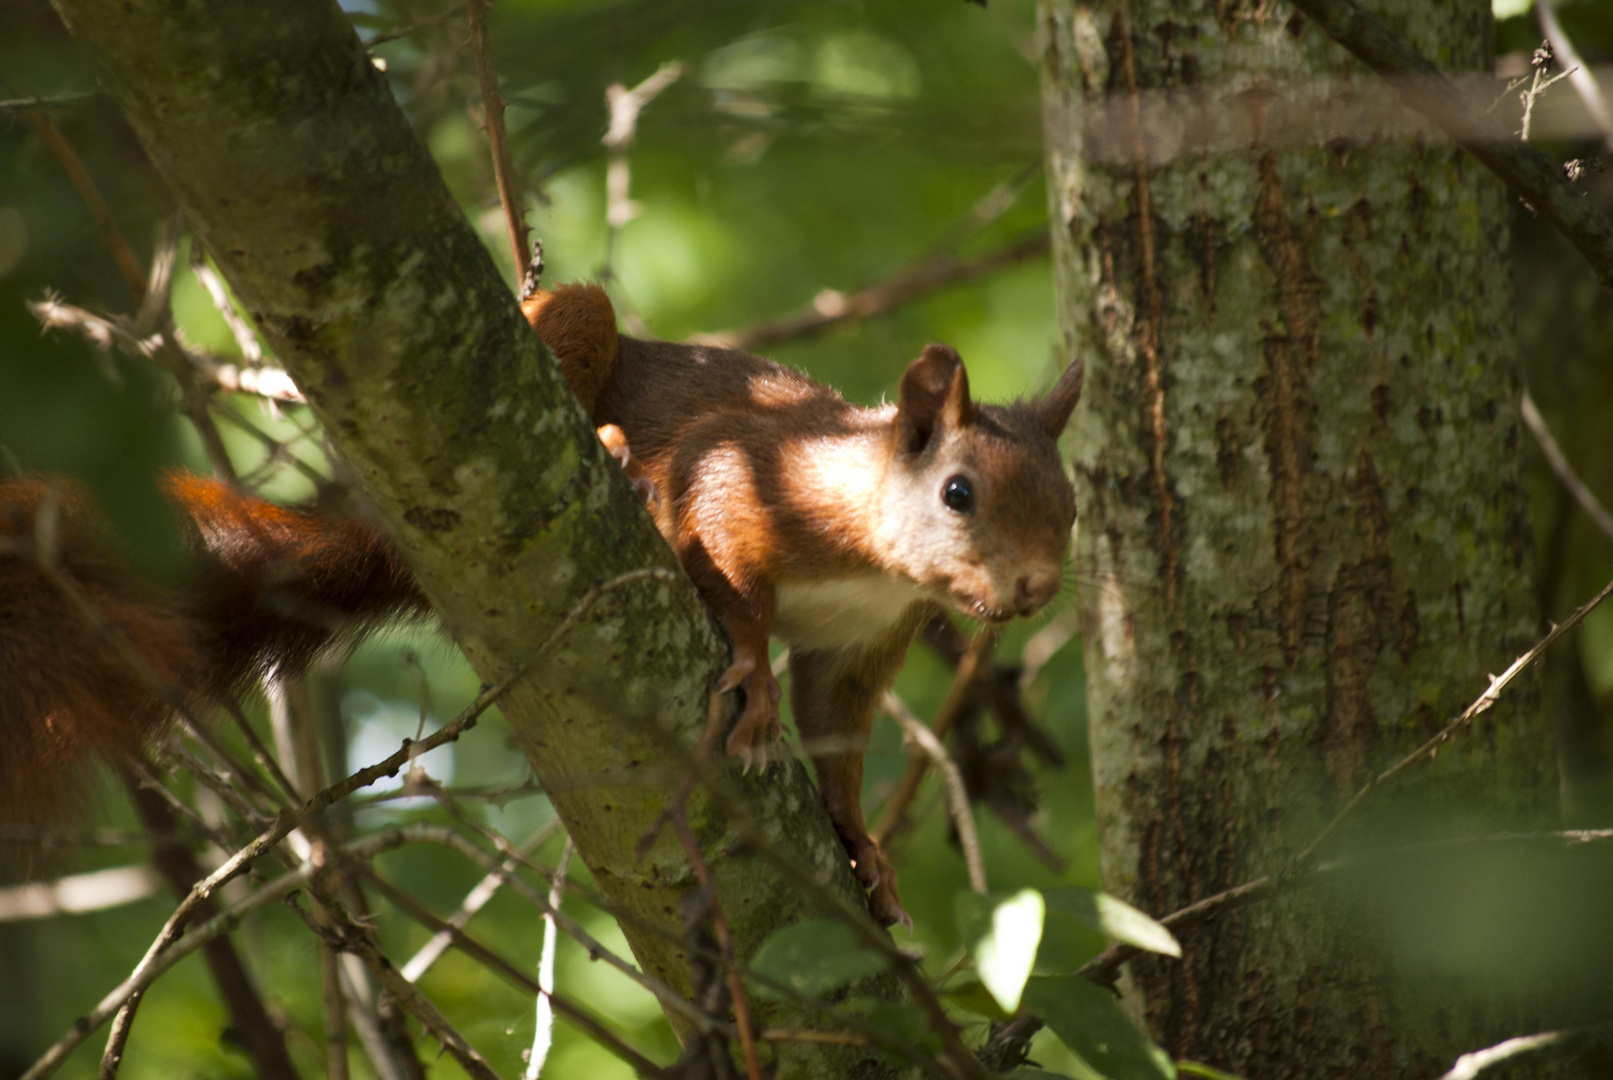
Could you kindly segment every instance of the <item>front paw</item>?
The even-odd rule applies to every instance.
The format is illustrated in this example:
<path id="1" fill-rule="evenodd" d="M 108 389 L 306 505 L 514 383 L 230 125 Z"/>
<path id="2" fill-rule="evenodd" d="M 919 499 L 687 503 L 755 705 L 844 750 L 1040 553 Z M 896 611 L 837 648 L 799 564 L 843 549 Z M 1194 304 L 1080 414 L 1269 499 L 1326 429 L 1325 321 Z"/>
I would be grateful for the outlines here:
<path id="1" fill-rule="evenodd" d="M 746 694 L 744 707 L 727 740 L 725 748 L 728 754 L 741 760 L 744 772 L 748 773 L 753 766 L 764 771 L 768 765 L 768 747 L 770 742 L 780 737 L 779 708 L 782 694 L 780 685 L 766 666 L 736 663 L 719 681 L 718 692 L 739 688 Z"/>
<path id="2" fill-rule="evenodd" d="M 596 428 L 596 434 L 612 458 L 616 460 L 646 509 L 653 514 L 659 506 L 659 492 L 648 474 L 632 454 L 624 432 L 616 424 L 607 424 Z"/>

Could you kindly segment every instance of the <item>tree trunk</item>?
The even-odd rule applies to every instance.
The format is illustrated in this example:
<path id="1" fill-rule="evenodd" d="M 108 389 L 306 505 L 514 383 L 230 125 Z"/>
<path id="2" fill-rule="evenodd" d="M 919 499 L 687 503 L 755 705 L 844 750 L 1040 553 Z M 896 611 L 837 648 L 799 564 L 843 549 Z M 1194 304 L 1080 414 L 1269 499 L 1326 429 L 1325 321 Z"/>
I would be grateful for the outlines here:
<path id="1" fill-rule="evenodd" d="M 94 55 L 114 96 L 196 232 L 298 385 L 391 530 L 448 629 L 487 684 L 536 664 L 500 704 L 645 969 L 687 995 L 690 975 L 677 903 L 697 882 L 671 829 L 640 859 L 634 847 L 666 805 L 684 760 L 666 741 L 690 748 L 705 722 L 707 691 L 726 652 L 723 637 L 688 580 L 641 579 L 610 589 L 541 656 L 536 651 L 598 587 L 644 567 L 675 568 L 673 559 L 537 339 L 340 8 L 328 0 L 175 5 L 154 0 L 57 0 L 70 30 Z M 699 791 L 690 803 L 690 824 L 711 861 L 742 958 L 775 928 L 814 912 L 809 899 L 772 865 L 743 848 L 725 816 Z M 773 848 L 855 904 L 865 903 L 803 767 L 793 764 L 731 785 Z M 774 1043 L 782 1077 L 884 1076 L 866 1048 Z M 758 1001 L 752 1014 L 756 1026 L 812 1027 L 815 1013 Z"/>
<path id="2" fill-rule="evenodd" d="M 1096 8 L 1076 0 L 1045 0 L 1039 18 L 1057 283 L 1066 349 L 1088 359 L 1086 407 L 1074 426 L 1083 518 L 1077 552 L 1104 885 L 1158 915 L 1284 866 L 1364 782 L 1434 733 L 1530 643 L 1538 629 L 1518 454 L 1520 437 L 1504 191 L 1470 157 L 1391 110 L 1372 111 L 1376 79 L 1280 3 L 1153 0 Z M 1506 994 L 1481 995 L 1449 964 L 1418 962 L 1390 944 L 1371 902 L 1344 910 L 1311 892 L 1230 913 L 1189 935 L 1183 960 L 1133 963 L 1125 987 L 1165 1049 L 1251 1078 L 1438 1076 L 1459 1052 L 1531 1028 Z M 1555 794 L 1550 733 L 1526 687 L 1511 693 L 1434 762 L 1377 794 L 1349 837 L 1465 832 L 1542 822 Z M 1489 0 L 1388 5 L 1393 26 L 1453 74 L 1488 69 L 1491 34 Z"/>

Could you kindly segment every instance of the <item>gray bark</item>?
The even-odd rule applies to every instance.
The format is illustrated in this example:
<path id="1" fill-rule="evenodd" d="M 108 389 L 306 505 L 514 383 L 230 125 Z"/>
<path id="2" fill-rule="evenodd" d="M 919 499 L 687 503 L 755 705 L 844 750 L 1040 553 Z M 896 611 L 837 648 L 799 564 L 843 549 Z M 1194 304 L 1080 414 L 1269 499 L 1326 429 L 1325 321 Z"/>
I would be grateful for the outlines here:
<path id="1" fill-rule="evenodd" d="M 510 295 L 341 10 L 327 0 L 178 5 L 149 0 L 59 0 L 56 6 L 76 37 L 96 57 L 108 88 L 236 293 L 295 379 L 400 546 L 450 632 L 485 682 L 496 683 L 530 660 L 538 665 L 501 703 L 505 715 L 591 871 L 617 911 L 640 964 L 673 987 L 688 991 L 689 961 L 673 940 L 681 933 L 677 901 L 695 886 L 693 872 L 669 829 L 642 860 L 634 845 L 665 805 L 680 771 L 657 726 L 688 748 L 704 723 L 706 694 L 727 647 L 692 585 L 647 579 L 611 591 L 542 658 L 533 652 L 594 587 L 640 567 L 676 565 Z M 739 850 L 735 831 L 699 792 L 690 805 L 691 823 L 712 864 L 741 957 L 777 926 L 810 913 L 802 892 L 761 859 Z M 835 892 L 860 904 L 863 898 L 802 766 L 733 782 L 755 822 L 794 865 L 812 868 Z M 775 1043 L 781 1078 L 882 1074 L 865 1049 Z M 815 1027 L 812 1013 L 754 1001 L 756 1026 Z"/>
<path id="2" fill-rule="evenodd" d="M 1531 551 L 1518 463 L 1520 436 L 1505 198 L 1500 185 L 1462 151 L 1398 118 L 1405 139 L 1375 137 L 1348 122 L 1353 95 L 1372 92 L 1373 77 L 1285 5 L 1142 0 L 1114 7 L 1045 0 L 1039 18 L 1057 287 L 1067 350 L 1088 358 L 1086 403 L 1074 426 L 1083 515 L 1077 557 L 1105 886 L 1159 915 L 1285 865 L 1364 781 L 1422 741 L 1484 688 L 1536 635 Z M 1390 947 L 1369 903 L 1351 915 L 1311 893 L 1238 910 L 1189 935 L 1182 963 L 1151 959 L 1130 966 L 1129 997 L 1167 1050 L 1252 1078 L 1437 1076 L 1460 1051 L 1531 1028 L 1515 1001 L 1538 985 L 1488 997 L 1458 976 L 1419 969 Z M 1550 734 L 1527 689 L 1508 697 L 1431 765 L 1380 796 L 1347 839 L 1371 840 L 1392 821 L 1415 832 L 1480 831 L 1547 818 L 1554 793 Z M 1453 74 L 1488 67 L 1489 0 L 1391 5 L 1394 27 Z M 1128 123 L 1164 97 L 1166 118 L 1202 104 L 1206 124 L 1163 134 Z M 1261 127 L 1298 94 L 1308 95 L 1298 126 Z M 1230 116 L 1258 114 L 1240 139 Z"/>

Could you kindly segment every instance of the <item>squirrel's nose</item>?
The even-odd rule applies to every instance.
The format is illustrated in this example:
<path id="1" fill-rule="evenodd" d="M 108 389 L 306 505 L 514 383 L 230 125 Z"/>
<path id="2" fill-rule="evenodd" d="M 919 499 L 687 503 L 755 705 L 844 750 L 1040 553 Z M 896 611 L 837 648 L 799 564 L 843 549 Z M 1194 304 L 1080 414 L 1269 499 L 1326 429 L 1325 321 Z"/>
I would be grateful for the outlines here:
<path id="1" fill-rule="evenodd" d="M 1017 579 L 1016 590 L 1016 606 L 1020 614 L 1028 615 L 1041 608 L 1057 594 L 1061 585 L 1061 575 L 1056 571 L 1041 571 L 1023 574 Z"/>

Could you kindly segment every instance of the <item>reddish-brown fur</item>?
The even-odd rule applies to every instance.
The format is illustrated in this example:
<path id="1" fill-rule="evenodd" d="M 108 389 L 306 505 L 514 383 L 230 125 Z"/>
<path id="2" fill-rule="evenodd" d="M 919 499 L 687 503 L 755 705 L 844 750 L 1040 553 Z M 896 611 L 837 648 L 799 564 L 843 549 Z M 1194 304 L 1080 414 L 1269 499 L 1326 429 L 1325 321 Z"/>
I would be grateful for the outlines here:
<path id="1" fill-rule="evenodd" d="M 550 291 L 539 291 L 522 303 L 522 310 L 532 328 L 555 355 L 563 374 L 586 411 L 592 414 L 601 391 L 612 374 L 618 350 L 618 333 L 613 305 L 605 291 L 597 285 L 573 285 Z"/>
<path id="2" fill-rule="evenodd" d="M 29 477 L 0 482 L 0 775 L 0 820 L 40 820 L 59 815 L 72 789 L 72 767 L 88 755 L 113 756 L 137 749 L 173 716 L 176 699 L 197 713 L 215 705 L 249 677 L 277 665 L 300 667 L 331 641 L 401 612 L 423 610 L 426 603 L 397 553 L 368 526 L 345 517 L 279 507 L 199 476 L 175 473 L 164 486 L 179 511 L 194 560 L 189 586 L 172 593 L 138 582 L 119 562 L 84 492 L 74 483 Z"/>
<path id="3" fill-rule="evenodd" d="M 1047 399 L 1005 407 L 973 405 L 960 359 L 945 346 L 931 346 L 906 370 L 898 405 L 864 410 L 793 370 L 742 352 L 619 338 L 609 298 L 596 286 L 567 286 L 526 300 L 523 311 L 656 518 L 658 526 L 734 640 L 734 658 L 718 690 L 744 689 L 746 704 L 726 746 L 748 765 L 763 761 L 778 729 L 779 686 L 768 667 L 768 641 L 775 633 L 791 645 L 792 705 L 802 739 L 839 744 L 813 755 L 825 804 L 883 923 L 903 918 L 892 870 L 868 835 L 860 808 L 863 739 L 919 625 L 943 602 L 992 621 L 1030 613 L 1056 593 L 1075 510 L 1054 442 L 1080 395 L 1080 370 L 1074 365 Z M 158 688 L 176 690 L 205 706 L 271 666 L 297 667 L 334 640 L 396 613 L 423 610 L 426 602 L 391 544 L 358 519 L 279 507 L 199 476 L 175 475 L 166 486 L 192 538 L 198 569 L 190 590 L 174 596 L 134 584 L 110 556 L 101 530 L 80 492 L 62 490 L 54 562 L 104 623 L 94 627 L 34 559 L 33 536 L 50 488 L 37 478 L 0 483 L 0 690 L 0 818 L 38 817 L 79 756 L 128 751 L 160 729 L 172 711 Z M 961 475 L 977 487 L 979 504 L 965 514 L 941 506 L 941 490 Z M 108 633 L 136 649 L 146 670 L 138 673 L 109 643 Z"/>

